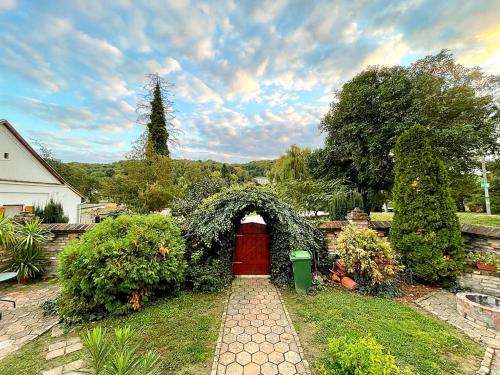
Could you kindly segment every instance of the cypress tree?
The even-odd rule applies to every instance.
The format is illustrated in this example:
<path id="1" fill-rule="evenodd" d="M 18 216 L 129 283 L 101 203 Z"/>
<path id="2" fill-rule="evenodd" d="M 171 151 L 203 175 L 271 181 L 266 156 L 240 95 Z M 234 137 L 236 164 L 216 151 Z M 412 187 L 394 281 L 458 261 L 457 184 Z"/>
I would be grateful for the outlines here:
<path id="1" fill-rule="evenodd" d="M 435 156 L 429 142 L 426 129 L 418 124 L 405 131 L 398 139 L 395 148 L 395 182 L 393 190 L 394 218 L 390 231 L 392 247 L 401 254 L 405 263 L 413 269 L 416 276 L 424 281 L 435 282 L 444 282 L 451 281 L 462 271 L 464 258 L 464 246 L 458 219 L 455 212 L 456 208 L 450 192 L 450 184 L 447 172 L 442 161 Z"/>
<path id="2" fill-rule="evenodd" d="M 166 121 L 159 78 L 157 76 L 155 86 L 153 92 L 153 98 L 151 102 L 151 108 L 150 119 L 147 125 L 148 129 L 148 145 L 155 153 L 160 155 L 169 156 L 169 152 L 167 143 L 169 136 L 166 125 Z"/>

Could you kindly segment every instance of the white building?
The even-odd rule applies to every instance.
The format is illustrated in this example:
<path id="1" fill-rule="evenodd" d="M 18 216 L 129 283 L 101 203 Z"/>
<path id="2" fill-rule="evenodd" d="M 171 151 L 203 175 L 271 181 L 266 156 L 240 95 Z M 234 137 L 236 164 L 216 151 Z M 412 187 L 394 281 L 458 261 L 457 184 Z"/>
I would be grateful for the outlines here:
<path id="1" fill-rule="evenodd" d="M 69 223 L 79 223 L 79 207 L 82 201 L 82 195 L 66 183 L 62 177 L 46 162 L 36 152 L 14 128 L 8 121 L 0 119 L 0 209 L 6 216 L 11 217 L 22 211 L 31 209 L 35 206 L 44 206 L 51 199 L 62 204 L 65 215 L 69 217 Z"/>

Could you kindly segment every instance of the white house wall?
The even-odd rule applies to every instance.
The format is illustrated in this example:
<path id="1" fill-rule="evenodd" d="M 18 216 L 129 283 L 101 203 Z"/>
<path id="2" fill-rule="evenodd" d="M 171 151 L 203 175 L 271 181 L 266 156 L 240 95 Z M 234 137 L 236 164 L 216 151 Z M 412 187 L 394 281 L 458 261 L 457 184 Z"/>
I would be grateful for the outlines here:
<path id="1" fill-rule="evenodd" d="M 63 207 L 65 215 L 69 217 L 69 223 L 79 223 L 79 206 L 81 202 L 81 197 L 65 185 L 28 183 L 21 183 L 4 181 L 0 181 L 0 206 L 7 205 L 21 204 L 27 206 L 44 206 L 52 198 L 57 202 L 61 203 Z"/>
<path id="2" fill-rule="evenodd" d="M 5 180 L 38 182 L 45 183 L 60 183 L 9 131 L 5 126 L 0 126 L 0 179 Z M 5 153 L 9 154 L 8 160 L 3 157 Z"/>

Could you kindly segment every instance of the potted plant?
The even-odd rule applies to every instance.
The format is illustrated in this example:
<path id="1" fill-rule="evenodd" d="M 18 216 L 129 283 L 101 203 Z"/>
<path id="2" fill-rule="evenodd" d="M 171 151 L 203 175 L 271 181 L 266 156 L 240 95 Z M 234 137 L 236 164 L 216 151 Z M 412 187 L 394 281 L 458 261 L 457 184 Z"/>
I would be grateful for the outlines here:
<path id="1" fill-rule="evenodd" d="M 500 268 L 500 257 L 490 253 L 468 252 L 466 259 L 467 263 L 474 265 L 480 270 L 489 271 L 495 271 Z"/>

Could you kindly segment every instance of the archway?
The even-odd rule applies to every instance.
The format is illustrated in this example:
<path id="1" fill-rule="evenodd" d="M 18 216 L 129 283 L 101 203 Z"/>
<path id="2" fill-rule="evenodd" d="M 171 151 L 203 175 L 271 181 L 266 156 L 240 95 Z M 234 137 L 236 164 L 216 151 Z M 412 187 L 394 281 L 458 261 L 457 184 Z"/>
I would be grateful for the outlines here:
<path id="1" fill-rule="evenodd" d="M 262 216 L 266 224 L 269 235 L 270 263 L 270 270 L 271 280 L 277 284 L 290 284 L 293 279 L 291 263 L 289 257 L 289 252 L 294 249 L 303 249 L 311 251 L 315 255 L 316 265 L 319 270 L 324 271 L 328 270 L 328 254 L 323 234 L 314 224 L 299 215 L 291 206 L 280 200 L 278 196 L 267 187 L 243 186 L 228 189 L 205 200 L 201 206 L 187 219 L 186 232 L 188 263 L 193 253 L 197 253 L 202 261 L 211 262 L 215 259 L 222 264 L 224 276 L 229 281 L 232 276 L 232 262 L 238 226 L 242 218 L 250 212 L 254 212 Z"/>

